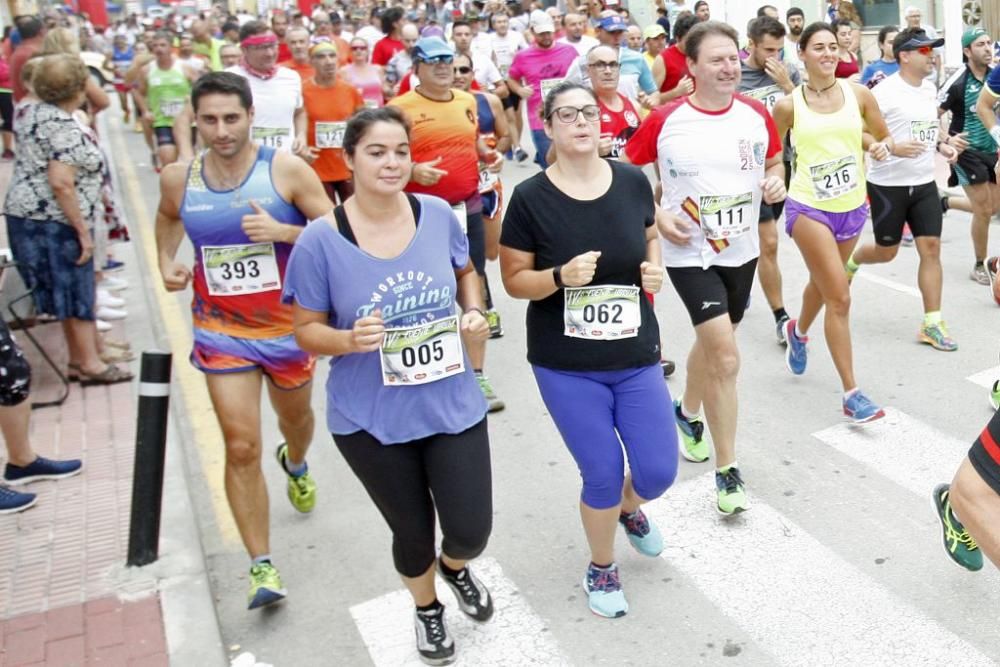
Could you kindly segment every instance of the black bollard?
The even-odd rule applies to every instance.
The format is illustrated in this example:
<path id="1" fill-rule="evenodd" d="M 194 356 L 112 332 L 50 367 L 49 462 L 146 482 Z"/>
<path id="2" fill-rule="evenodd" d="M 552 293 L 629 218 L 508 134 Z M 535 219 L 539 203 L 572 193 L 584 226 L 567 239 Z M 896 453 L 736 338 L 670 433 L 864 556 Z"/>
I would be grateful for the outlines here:
<path id="1" fill-rule="evenodd" d="M 144 566 L 157 560 L 165 460 L 172 355 L 163 351 L 142 352 L 139 391 L 130 527 L 127 562 L 127 566 Z"/>

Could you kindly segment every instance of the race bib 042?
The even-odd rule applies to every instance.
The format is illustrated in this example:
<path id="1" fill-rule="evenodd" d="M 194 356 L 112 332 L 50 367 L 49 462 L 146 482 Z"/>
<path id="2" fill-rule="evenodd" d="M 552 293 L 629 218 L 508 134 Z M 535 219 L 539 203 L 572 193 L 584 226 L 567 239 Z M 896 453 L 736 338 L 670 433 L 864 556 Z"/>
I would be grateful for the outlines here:
<path id="1" fill-rule="evenodd" d="M 612 285 L 572 287 L 564 288 L 564 336 L 594 340 L 615 340 L 636 337 L 641 324 L 640 300 L 640 288 L 636 286 Z"/>
<path id="2" fill-rule="evenodd" d="M 924 144 L 930 146 L 936 146 L 940 124 L 937 120 L 932 120 L 928 121 L 910 121 L 910 139 Z"/>
<path id="3" fill-rule="evenodd" d="M 281 289 L 281 281 L 273 242 L 264 243 L 218 246 L 202 246 L 202 263 L 209 294 L 222 297 L 250 294 Z"/>
<path id="4" fill-rule="evenodd" d="M 854 156 L 846 156 L 841 158 L 810 167 L 810 177 L 812 181 L 815 194 L 818 200 L 831 200 L 850 192 L 859 187 L 860 183 L 857 160 Z"/>
<path id="5" fill-rule="evenodd" d="M 464 372 L 464 359 L 459 332 L 458 318 L 454 316 L 413 327 L 387 329 L 380 350 L 380 359 L 384 386 L 401 386 L 425 384 Z"/>

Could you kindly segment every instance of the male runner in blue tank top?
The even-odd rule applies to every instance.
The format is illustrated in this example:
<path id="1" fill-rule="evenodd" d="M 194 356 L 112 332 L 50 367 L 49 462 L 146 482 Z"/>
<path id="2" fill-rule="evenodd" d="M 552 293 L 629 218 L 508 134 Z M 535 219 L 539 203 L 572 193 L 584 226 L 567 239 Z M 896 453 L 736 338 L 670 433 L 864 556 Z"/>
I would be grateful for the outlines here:
<path id="1" fill-rule="evenodd" d="M 191 363 L 203 371 L 226 446 L 225 483 L 227 497 L 245 547 L 251 557 L 249 609 L 279 601 L 286 593 L 270 558 L 268 494 L 261 468 L 260 396 L 263 375 L 268 377 L 268 392 L 284 441 L 277 449 L 277 460 L 288 477 L 288 498 L 299 512 L 310 512 L 315 504 L 316 485 L 309 474 L 304 457 L 312 439 L 314 420 L 310 405 L 311 383 L 315 359 L 298 348 L 293 335 L 291 309 L 279 301 L 290 249 L 307 222 L 330 212 L 332 206 L 316 174 L 302 159 L 250 141 L 250 129 L 255 112 L 248 82 L 237 74 L 221 72 L 204 75 L 192 89 L 192 103 L 199 135 L 207 148 L 190 165 L 172 164 L 163 169 L 156 232 L 161 275 L 167 291 L 181 291 L 193 282 L 192 318 L 195 330 Z M 195 258 L 193 270 L 174 259 L 185 234 L 193 241 Z"/>

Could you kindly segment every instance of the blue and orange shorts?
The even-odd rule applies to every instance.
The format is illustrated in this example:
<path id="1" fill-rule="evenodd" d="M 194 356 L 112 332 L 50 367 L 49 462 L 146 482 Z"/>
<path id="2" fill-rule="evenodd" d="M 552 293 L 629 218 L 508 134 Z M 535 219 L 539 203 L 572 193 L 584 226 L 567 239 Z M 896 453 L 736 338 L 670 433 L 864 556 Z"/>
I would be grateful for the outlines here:
<path id="1" fill-rule="evenodd" d="M 312 381 L 316 357 L 299 349 L 293 334 L 276 338 L 258 339 L 241 338 L 196 328 L 194 332 L 194 345 L 190 358 L 191 364 L 203 372 L 213 374 L 234 373 L 260 369 L 276 388 L 287 390 L 297 389 Z"/>

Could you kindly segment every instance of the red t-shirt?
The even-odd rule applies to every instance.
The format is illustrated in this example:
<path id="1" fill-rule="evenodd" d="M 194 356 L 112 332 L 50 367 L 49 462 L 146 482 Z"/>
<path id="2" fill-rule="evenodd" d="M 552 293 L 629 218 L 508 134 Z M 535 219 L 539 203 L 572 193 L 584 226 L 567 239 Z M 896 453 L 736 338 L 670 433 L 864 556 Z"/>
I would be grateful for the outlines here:
<path id="1" fill-rule="evenodd" d="M 661 57 L 665 66 L 666 74 L 664 81 L 660 88 L 660 92 L 668 92 L 676 87 L 683 77 L 689 75 L 686 63 L 686 56 L 676 45 L 672 45 L 660 53 Z"/>
<path id="2" fill-rule="evenodd" d="M 42 41 L 41 36 L 30 40 L 23 41 L 13 52 L 10 59 L 9 65 L 13 96 L 13 100 L 15 103 L 27 95 L 27 91 L 21 82 L 20 77 L 21 70 L 25 62 L 40 50 Z"/>
<path id="3" fill-rule="evenodd" d="M 610 135 L 612 139 L 612 151 L 607 157 L 618 159 L 624 152 L 625 144 L 639 126 L 640 122 L 639 115 L 631 101 L 618 92 L 618 96 L 622 102 L 622 110 L 614 111 L 609 108 L 599 99 L 598 103 L 601 110 L 601 119 L 600 131 L 601 135 Z"/>
<path id="4" fill-rule="evenodd" d="M 278 45 L 278 62 L 280 63 L 285 61 L 292 60 L 292 54 L 289 46 L 285 42 L 281 41 Z"/>
<path id="5" fill-rule="evenodd" d="M 391 59 L 396 53 L 405 49 L 405 45 L 400 41 L 387 36 L 377 41 L 374 47 L 371 58 L 371 64 L 382 66 L 386 66 Z"/>

